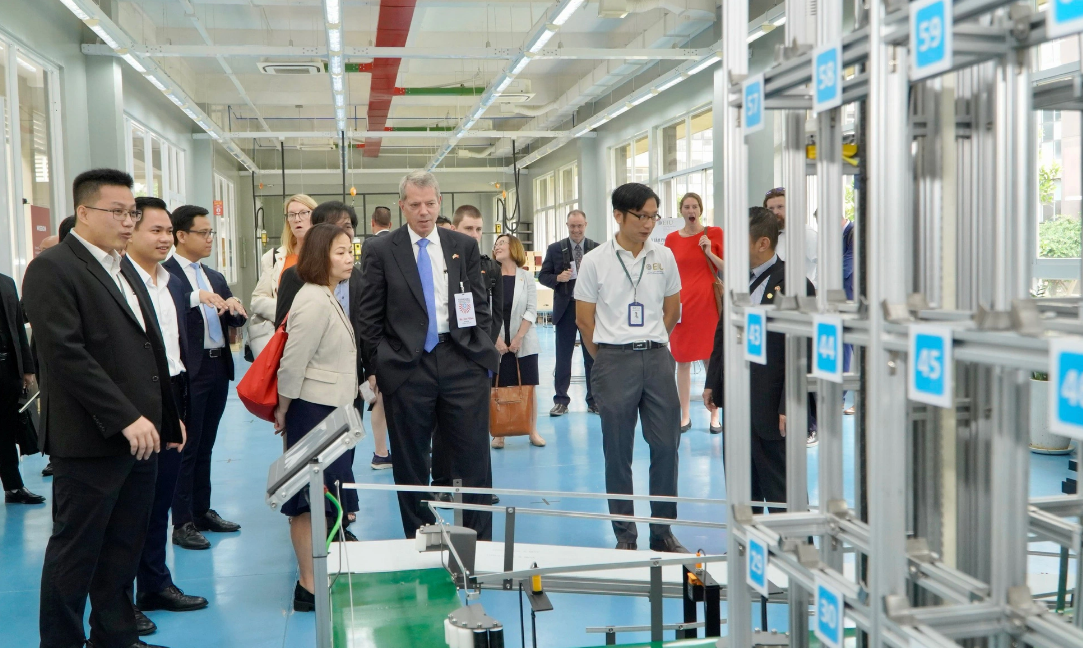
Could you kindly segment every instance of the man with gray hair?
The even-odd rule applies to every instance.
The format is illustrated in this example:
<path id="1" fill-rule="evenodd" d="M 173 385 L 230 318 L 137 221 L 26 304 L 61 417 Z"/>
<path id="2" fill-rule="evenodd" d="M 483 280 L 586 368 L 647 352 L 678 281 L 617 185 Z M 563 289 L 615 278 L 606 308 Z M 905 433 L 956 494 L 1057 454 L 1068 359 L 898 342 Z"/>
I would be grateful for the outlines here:
<path id="1" fill-rule="evenodd" d="M 372 388 L 383 394 L 396 485 L 430 485 L 431 462 L 439 464 L 451 480 L 461 479 L 464 487 L 492 487 L 489 447 L 489 374 L 498 370 L 499 356 L 488 333 L 491 319 L 487 287 L 481 276 L 479 245 L 470 236 L 435 226 L 442 202 L 437 180 L 430 172 L 415 171 L 402 178 L 399 205 L 407 226 L 368 241 L 362 261 L 362 295 L 359 307 L 360 349 Z M 418 493 L 399 493 L 399 502 L 405 535 L 413 539 L 419 527 L 436 521 Z M 492 538 L 491 512 L 466 511 L 464 525 L 476 530 L 480 540 Z M 491 496 L 464 496 L 466 503 L 490 504 Z"/>

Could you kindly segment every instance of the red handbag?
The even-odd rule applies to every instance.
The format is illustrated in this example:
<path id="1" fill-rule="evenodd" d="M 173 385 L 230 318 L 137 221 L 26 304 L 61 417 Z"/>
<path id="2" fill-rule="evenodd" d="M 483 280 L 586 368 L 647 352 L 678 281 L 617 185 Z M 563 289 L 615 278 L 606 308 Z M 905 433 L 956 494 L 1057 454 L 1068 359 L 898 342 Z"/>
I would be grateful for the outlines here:
<path id="1" fill-rule="evenodd" d="M 261 352 L 256 358 L 236 387 L 238 396 L 248 411 L 261 419 L 274 422 L 274 412 L 278 404 L 277 374 L 288 335 L 285 329 L 285 319 Z"/>

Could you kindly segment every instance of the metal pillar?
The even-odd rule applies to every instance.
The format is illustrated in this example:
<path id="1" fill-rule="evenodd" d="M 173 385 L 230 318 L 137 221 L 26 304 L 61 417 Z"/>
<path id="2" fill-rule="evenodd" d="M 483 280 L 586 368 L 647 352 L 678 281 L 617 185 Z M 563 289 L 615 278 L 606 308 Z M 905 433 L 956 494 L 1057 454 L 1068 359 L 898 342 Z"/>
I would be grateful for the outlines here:
<path id="1" fill-rule="evenodd" d="M 323 472 L 317 460 L 310 464 L 309 500 L 314 514 L 310 514 L 311 526 L 316 625 L 316 644 L 318 648 L 331 648 L 332 643 L 331 634 L 332 630 L 331 621 L 330 595 L 328 581 L 327 552 L 327 537 L 326 518 L 322 513 L 324 509 L 324 481 Z"/>

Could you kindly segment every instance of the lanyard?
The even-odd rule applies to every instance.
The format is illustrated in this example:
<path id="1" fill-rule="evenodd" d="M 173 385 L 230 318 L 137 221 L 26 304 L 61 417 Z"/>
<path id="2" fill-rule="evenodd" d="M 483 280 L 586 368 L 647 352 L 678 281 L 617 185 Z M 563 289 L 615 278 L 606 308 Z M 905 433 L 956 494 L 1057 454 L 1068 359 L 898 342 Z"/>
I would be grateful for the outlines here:
<path id="1" fill-rule="evenodd" d="M 645 256 L 646 252 L 644 250 L 644 256 L 638 279 L 633 282 L 632 278 L 619 254 L 619 251 L 615 251 L 615 253 L 625 274 L 633 288 L 633 302 L 635 302 L 637 298 L 637 292 L 638 286 L 641 282 L 645 268 L 646 260 Z"/>

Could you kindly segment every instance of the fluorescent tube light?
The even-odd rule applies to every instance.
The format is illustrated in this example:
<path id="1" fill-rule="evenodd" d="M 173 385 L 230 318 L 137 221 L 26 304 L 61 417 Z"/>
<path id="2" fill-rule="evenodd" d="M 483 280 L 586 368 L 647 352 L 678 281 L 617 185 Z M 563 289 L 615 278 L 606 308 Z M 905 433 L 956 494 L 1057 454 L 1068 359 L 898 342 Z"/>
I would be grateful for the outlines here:
<path id="1" fill-rule="evenodd" d="M 167 92 L 168 88 L 157 79 L 157 78 L 150 74 L 146 74 L 145 77 L 147 80 L 159 90 L 163 92 Z"/>
<path id="2" fill-rule="evenodd" d="M 68 8 L 75 16 L 81 20 L 85 21 L 91 18 L 72 0 L 61 0 L 62 4 Z"/>
<path id="3" fill-rule="evenodd" d="M 134 56 L 129 53 L 122 54 L 122 57 L 130 66 L 138 72 L 142 74 L 146 74 L 147 70 Z"/>
<path id="4" fill-rule="evenodd" d="M 185 105 L 177 96 L 169 92 L 166 96 L 176 105 L 183 108 Z"/>
<path id="5" fill-rule="evenodd" d="M 114 50 L 119 48 L 118 44 L 100 25 L 97 20 L 87 21 L 88 27 L 97 35 L 100 37 L 105 44 Z"/>
<path id="6" fill-rule="evenodd" d="M 528 51 L 535 54 L 544 48 L 544 47 L 555 34 L 555 32 L 547 28 L 540 34 L 540 35 L 535 43 L 530 47 Z"/>
<path id="7" fill-rule="evenodd" d="M 607 121 L 616 117 L 626 112 L 630 109 L 630 105 L 626 104 L 615 111 L 609 114 L 606 120 Z"/>
<path id="8" fill-rule="evenodd" d="M 717 54 L 712 54 L 711 56 L 697 64 L 695 66 L 688 70 L 688 74 L 693 75 L 705 69 L 718 62 L 719 58 Z"/>
<path id="9" fill-rule="evenodd" d="M 336 110 L 336 118 L 340 120 L 344 120 L 345 118 L 345 111 L 344 107 L 338 107 Z"/>
<path id="10" fill-rule="evenodd" d="M 777 27 L 782 26 L 786 23 L 787 17 L 784 15 L 779 18 L 775 20 L 772 24 Z"/>
<path id="11" fill-rule="evenodd" d="M 341 54 L 337 54 L 330 57 L 330 70 L 332 75 L 341 75 L 343 72 L 343 58 Z"/>
<path id="12" fill-rule="evenodd" d="M 331 52 L 341 52 L 342 48 L 342 34 L 340 28 L 333 28 L 328 30 L 327 34 L 328 42 L 328 47 Z"/>
<path id="13" fill-rule="evenodd" d="M 331 75 L 333 90 L 336 93 L 341 93 L 343 90 L 343 75 Z"/>
<path id="14" fill-rule="evenodd" d="M 196 124 L 205 130 L 209 132 L 209 126 L 199 119 L 196 119 Z"/>
<path id="15" fill-rule="evenodd" d="M 339 24 L 341 19 L 341 9 L 339 0 L 324 0 L 326 23 L 335 25 Z"/>
<path id="16" fill-rule="evenodd" d="M 182 109 L 185 114 L 194 120 L 199 120 L 199 116 L 193 111 L 188 107 Z"/>
<path id="17" fill-rule="evenodd" d="M 511 84 L 513 79 L 509 76 L 505 76 L 499 85 L 494 89 L 494 93 L 499 94 L 503 92 Z"/>
<path id="18" fill-rule="evenodd" d="M 657 87 L 657 92 L 662 92 L 680 83 L 683 79 L 682 77 L 678 76 Z"/>
<path id="19" fill-rule="evenodd" d="M 520 74 L 530 61 L 530 57 L 524 56 L 517 61 L 513 67 L 509 71 L 509 75 L 514 76 Z"/>
<path id="20" fill-rule="evenodd" d="M 471 118 L 463 124 L 461 128 L 460 127 L 460 132 L 464 133 L 472 128 L 476 124 L 477 118 Z"/>
<path id="21" fill-rule="evenodd" d="M 630 102 L 630 106 L 634 107 L 640 105 L 648 100 L 653 97 L 653 94 L 647 94 L 640 97 Z"/>
<path id="22" fill-rule="evenodd" d="M 210 130 L 209 134 L 212 139 L 216 141 L 221 141 L 222 138 L 215 132 Z"/>
<path id="23" fill-rule="evenodd" d="M 344 95 L 340 93 L 336 93 L 334 96 L 334 102 L 337 107 L 344 107 Z"/>
<path id="24" fill-rule="evenodd" d="M 571 0 L 559 14 L 552 20 L 552 24 L 559 26 L 563 25 L 571 16 L 574 12 L 582 6 L 584 0 Z"/>

